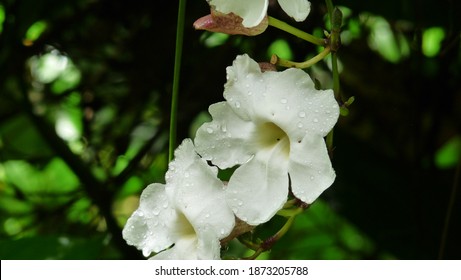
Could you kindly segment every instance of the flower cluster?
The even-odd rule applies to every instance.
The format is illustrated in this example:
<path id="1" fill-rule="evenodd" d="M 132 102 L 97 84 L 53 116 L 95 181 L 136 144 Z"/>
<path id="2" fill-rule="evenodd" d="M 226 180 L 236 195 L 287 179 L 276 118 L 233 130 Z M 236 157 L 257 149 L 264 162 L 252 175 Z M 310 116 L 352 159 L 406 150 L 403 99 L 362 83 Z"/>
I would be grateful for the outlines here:
<path id="1" fill-rule="evenodd" d="M 282 209 L 290 196 L 309 205 L 334 182 L 335 176 L 324 139 L 334 126 L 339 116 L 339 108 L 332 90 L 317 90 L 310 76 L 301 69 L 290 68 L 283 71 L 262 71 L 259 64 L 245 54 L 237 56 L 232 65 L 227 68 L 227 81 L 224 87 L 224 101 L 213 104 L 208 108 L 212 118 L 211 122 L 205 123 L 198 129 L 193 143 L 191 139 L 185 139 L 175 152 L 175 158 L 170 163 L 165 177 L 166 184 L 155 183 L 148 186 L 141 195 L 139 208 L 130 216 L 122 234 L 129 244 L 137 247 L 148 257 L 155 253 L 152 259 L 220 259 L 221 241 L 235 237 L 236 229 L 243 223 L 250 229 L 268 221 Z M 245 28 L 254 28 L 265 22 L 268 0 L 242 1 L 208 0 L 213 13 L 238 18 Z M 308 0 L 279 0 L 281 8 L 297 20 L 304 20 L 311 9 Z M 218 169 L 226 169 L 236 167 L 228 182 L 223 182 L 217 177 Z"/>

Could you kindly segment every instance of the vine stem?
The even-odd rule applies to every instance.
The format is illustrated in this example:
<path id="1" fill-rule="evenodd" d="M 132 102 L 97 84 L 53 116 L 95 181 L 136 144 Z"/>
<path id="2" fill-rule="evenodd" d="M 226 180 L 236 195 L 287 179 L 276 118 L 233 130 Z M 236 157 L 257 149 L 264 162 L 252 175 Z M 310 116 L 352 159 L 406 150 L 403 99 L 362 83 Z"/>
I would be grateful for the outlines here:
<path id="1" fill-rule="evenodd" d="M 173 84 L 171 104 L 170 123 L 169 144 L 169 162 L 173 159 L 174 155 L 174 151 L 176 147 L 177 135 L 177 116 L 178 112 L 179 90 L 180 73 L 181 65 L 181 61 L 183 45 L 183 39 L 185 16 L 186 4 L 186 0 L 180 0 L 179 3 L 177 25 L 176 37 L 175 54 L 174 71 Z"/>
<path id="2" fill-rule="evenodd" d="M 315 64 L 325 58 L 331 51 L 329 47 L 326 47 L 324 50 L 312 58 L 304 62 L 295 62 L 283 59 L 274 54 L 271 59 L 271 64 L 272 64 L 285 67 L 293 67 L 301 69 L 304 69 L 309 67 Z"/>
<path id="3" fill-rule="evenodd" d="M 327 45 L 326 44 L 325 40 L 314 36 L 301 30 L 294 27 L 282 21 L 277 19 L 270 16 L 268 18 L 268 23 L 269 25 L 284 31 L 316 45 L 323 46 Z"/>

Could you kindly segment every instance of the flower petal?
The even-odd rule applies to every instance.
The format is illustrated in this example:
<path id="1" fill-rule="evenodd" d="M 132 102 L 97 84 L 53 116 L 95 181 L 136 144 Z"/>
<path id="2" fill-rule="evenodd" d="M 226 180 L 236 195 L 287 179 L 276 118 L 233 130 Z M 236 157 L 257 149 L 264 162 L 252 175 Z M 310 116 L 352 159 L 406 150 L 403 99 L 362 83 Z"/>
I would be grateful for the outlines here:
<path id="1" fill-rule="evenodd" d="M 266 222 L 274 216 L 276 212 L 282 208 L 287 199 L 288 191 L 287 160 L 286 156 L 283 152 L 284 148 L 282 144 L 271 150 L 264 150 L 259 152 L 247 163 L 236 169 L 229 181 L 226 191 L 227 201 L 238 218 L 250 225 L 257 225 Z"/>
<path id="2" fill-rule="evenodd" d="M 248 28 L 257 26 L 263 19 L 266 16 L 268 5 L 269 0 L 250 0 L 252 1 L 244 0 L 235 0 L 231 1 L 227 0 L 208 0 L 209 4 L 214 7 L 218 11 L 226 14 L 233 13 L 239 16 L 243 19 L 243 25 Z"/>
<path id="3" fill-rule="evenodd" d="M 228 81 L 225 85 L 224 95 L 234 112 L 245 120 L 251 120 L 258 123 L 273 122 L 292 138 L 299 140 L 307 133 L 315 133 L 324 136 L 332 129 L 339 116 L 339 107 L 336 101 L 332 90 L 316 90 L 312 78 L 302 70 L 293 68 L 280 72 L 269 71 L 262 73 L 258 64 L 247 55 L 240 55 L 234 60 L 233 65 L 227 68 Z"/>
<path id="4" fill-rule="evenodd" d="M 122 232 L 124 238 L 129 245 L 133 245 L 142 250 L 144 255 L 148 256 L 153 252 L 158 252 L 172 245 L 174 241 L 170 238 L 169 229 L 171 224 L 175 219 L 175 212 L 168 200 L 165 190 L 165 185 L 156 183 L 148 186 L 142 193 L 139 207 L 128 220 Z"/>
<path id="5" fill-rule="evenodd" d="M 163 260 L 216 260 L 220 259 L 220 243 L 213 230 L 204 230 L 199 233 L 198 236 L 190 237 L 183 238 L 177 241 L 173 247 L 161 252 L 150 259 Z"/>
<path id="6" fill-rule="evenodd" d="M 320 195 L 324 191 L 334 182 L 336 176 L 331 163 L 325 143 L 323 138 L 316 135 L 307 134 L 305 138 L 299 143 L 291 143 L 290 158 L 288 169 L 291 181 L 291 188 L 294 195 L 301 200 L 309 204 L 313 203 Z"/>
<path id="7" fill-rule="evenodd" d="M 149 259 L 162 260 L 192 260 L 197 259 L 197 239 L 192 237 L 178 240 L 172 248 L 168 249 L 157 254 Z"/>
<path id="8" fill-rule="evenodd" d="M 202 125 L 197 131 L 195 141 L 197 151 L 204 159 L 212 161 L 216 165 L 223 169 L 231 167 L 237 164 L 242 164 L 246 162 L 253 156 L 255 148 L 252 138 L 255 128 L 255 124 L 251 122 L 243 120 L 236 114 L 226 102 L 220 102 L 210 106 L 209 110 L 212 117 L 213 121 Z"/>
<path id="9" fill-rule="evenodd" d="M 296 21 L 301 22 L 305 20 L 309 14 L 311 9 L 311 5 L 309 1 L 305 0 L 278 0 L 279 3 L 281 7 L 288 15 L 296 20 Z"/>
<path id="10" fill-rule="evenodd" d="M 175 152 L 175 160 L 170 164 L 169 183 L 167 188 L 171 188 L 174 197 L 175 207 L 182 213 L 197 232 L 206 227 L 215 231 L 217 238 L 224 238 L 230 233 L 234 226 L 235 219 L 233 213 L 227 204 L 224 195 L 224 186 L 221 180 L 217 179 L 217 169 L 209 166 L 206 161 L 199 157 L 195 151 L 193 143 L 190 139 L 185 139 Z M 171 167 L 175 167 L 172 172 Z M 174 171 L 174 175 L 170 174 Z"/>
<path id="11" fill-rule="evenodd" d="M 195 21 L 193 25 L 195 29 L 200 30 L 206 30 L 212 32 L 219 32 L 227 34 L 235 35 L 236 34 L 250 36 L 254 36 L 258 35 L 262 33 L 267 29 L 268 25 L 268 18 L 264 17 L 262 21 L 256 26 L 249 28 L 243 26 L 242 22 L 242 18 L 232 13 L 230 14 L 225 14 L 212 9 L 211 14 L 206 16 L 202 17 Z"/>
<path id="12" fill-rule="evenodd" d="M 332 90 L 316 90 L 313 82 L 309 75 L 299 69 L 288 69 L 282 72 L 261 72 L 257 63 L 246 55 L 237 57 L 232 66 L 227 69 L 228 80 L 225 86 L 224 95 L 233 111 L 244 120 L 251 120 L 255 126 L 254 131 L 254 136 L 261 135 L 266 129 L 268 123 L 273 123 L 283 131 L 289 137 L 292 142 L 297 142 L 302 140 L 306 134 L 316 134 L 324 137 L 333 127 L 339 116 L 339 107 L 336 101 Z M 251 144 L 248 150 L 248 156 L 252 151 L 257 153 L 258 147 L 254 137 L 246 141 Z M 213 158 L 214 152 L 210 150 L 209 158 Z M 210 143 L 211 147 L 217 143 Z"/>

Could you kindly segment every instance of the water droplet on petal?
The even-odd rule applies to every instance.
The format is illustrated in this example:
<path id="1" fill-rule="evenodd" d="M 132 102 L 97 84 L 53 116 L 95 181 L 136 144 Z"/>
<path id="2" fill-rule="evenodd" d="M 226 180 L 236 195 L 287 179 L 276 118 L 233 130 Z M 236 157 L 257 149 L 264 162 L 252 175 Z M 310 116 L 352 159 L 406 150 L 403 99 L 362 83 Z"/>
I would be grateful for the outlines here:
<path id="1" fill-rule="evenodd" d="M 227 126 L 226 125 L 222 125 L 221 127 L 221 131 L 224 132 L 228 131 L 227 130 Z"/>
<path id="2" fill-rule="evenodd" d="M 190 175 L 190 173 L 189 172 L 185 172 L 184 175 L 184 177 L 188 178 Z"/>
<path id="3" fill-rule="evenodd" d="M 225 234 L 225 230 L 223 229 L 221 229 L 220 232 L 223 236 Z"/>
<path id="4" fill-rule="evenodd" d="M 162 206 L 164 207 L 162 208 L 167 208 L 168 206 L 168 201 L 165 201 Z"/>
<path id="5" fill-rule="evenodd" d="M 283 98 L 279 101 L 283 104 L 286 104 L 287 103 L 287 99 Z"/>
<path id="6" fill-rule="evenodd" d="M 304 111 L 300 111 L 302 112 L 299 112 L 298 116 L 301 118 L 303 118 L 307 115 L 306 114 Z"/>
<path id="7" fill-rule="evenodd" d="M 241 105 L 240 102 L 236 101 L 235 103 L 235 107 L 238 108 L 240 108 Z"/>
<path id="8" fill-rule="evenodd" d="M 210 216 L 211 215 L 207 213 L 205 216 L 205 218 L 209 218 Z"/>
<path id="9" fill-rule="evenodd" d="M 247 94 L 250 96 L 253 94 L 252 91 L 248 91 Z"/>
<path id="10" fill-rule="evenodd" d="M 154 208 L 153 210 L 153 214 L 156 216 L 159 215 L 160 211 L 158 208 Z"/>
<path id="11" fill-rule="evenodd" d="M 303 127 L 303 123 L 299 122 L 297 126 L 298 128 L 302 128 Z"/>
<path id="12" fill-rule="evenodd" d="M 238 201 L 238 205 L 241 206 L 243 205 L 243 201 Z"/>
<path id="13" fill-rule="evenodd" d="M 141 211 L 138 211 L 137 214 L 138 216 L 143 217 L 144 215 L 145 214 Z"/>
<path id="14" fill-rule="evenodd" d="M 314 118 L 313 121 L 314 123 L 318 123 L 318 119 L 316 118 Z"/>
<path id="15" fill-rule="evenodd" d="M 314 180 L 316 178 L 314 176 L 310 176 L 310 180 Z"/>
<path id="16" fill-rule="evenodd" d="M 209 127 L 206 129 L 209 134 L 213 133 L 213 129 Z"/>

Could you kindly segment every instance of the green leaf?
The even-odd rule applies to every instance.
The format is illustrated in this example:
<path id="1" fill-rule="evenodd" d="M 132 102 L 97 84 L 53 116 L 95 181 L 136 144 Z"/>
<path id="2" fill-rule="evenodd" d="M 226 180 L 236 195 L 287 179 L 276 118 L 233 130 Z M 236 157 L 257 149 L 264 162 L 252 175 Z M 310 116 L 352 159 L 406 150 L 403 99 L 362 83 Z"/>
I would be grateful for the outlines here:
<path id="1" fill-rule="evenodd" d="M 457 135 L 448 140 L 443 146 L 439 148 L 435 155 L 435 163 L 438 168 L 443 169 L 453 168 L 457 165 L 461 155 L 461 136 Z"/>
<path id="2" fill-rule="evenodd" d="M 434 57 L 438 55 L 440 51 L 442 42 L 445 37 L 445 32 L 443 28 L 439 27 L 434 27 L 426 29 L 423 33 L 422 42 L 422 51 L 425 56 L 430 57 Z"/>
<path id="3" fill-rule="evenodd" d="M 2 160 L 17 159 L 29 159 L 29 160 L 46 158 L 50 157 L 53 153 L 46 142 L 43 139 L 40 133 L 25 115 L 21 115 L 10 119 L 7 122 L 0 124 L 0 155 Z"/>

